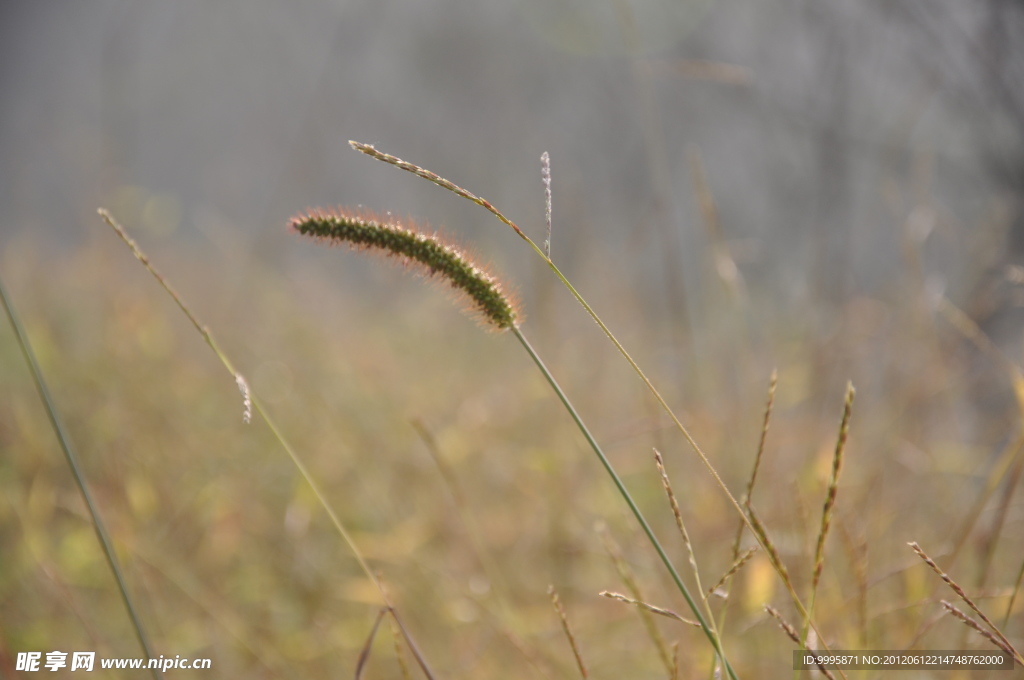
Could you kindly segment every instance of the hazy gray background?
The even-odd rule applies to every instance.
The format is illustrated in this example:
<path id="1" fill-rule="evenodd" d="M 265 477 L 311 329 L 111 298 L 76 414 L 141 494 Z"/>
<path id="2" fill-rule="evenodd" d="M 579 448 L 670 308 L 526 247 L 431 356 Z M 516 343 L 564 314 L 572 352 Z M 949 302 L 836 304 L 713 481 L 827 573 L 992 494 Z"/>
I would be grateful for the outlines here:
<path id="1" fill-rule="evenodd" d="M 349 149 L 347 139 L 361 140 L 434 170 L 494 202 L 537 237 L 542 233 L 543 207 L 538 158 L 545 149 L 553 158 L 555 201 L 554 255 L 571 274 L 594 268 L 594 252 L 614 252 L 653 306 L 685 326 L 695 324 L 708 257 L 707 236 L 694 195 L 689 154 L 699 149 L 719 209 L 722 232 L 747 283 L 770 298 L 818 312 L 856 293 L 883 296 L 904 269 L 907 239 L 923 245 L 923 275 L 986 322 L 1014 304 L 1001 279 L 1006 264 L 1019 260 L 1024 234 L 1019 218 L 1024 172 L 1024 13 L 1019 2 L 772 0 L 520 0 L 512 2 L 141 1 L 5 2 L 0 19 L 0 205 L 0 249 L 29 238 L 73 249 L 95 229 L 94 208 L 107 205 L 137 231 L 275 263 L 303 249 L 282 230 L 289 215 L 306 206 L 353 203 L 415 215 L 475 241 L 477 248 L 514 271 L 528 293 L 534 283 L 519 265 L 528 255 L 508 232 L 477 208 Z"/>

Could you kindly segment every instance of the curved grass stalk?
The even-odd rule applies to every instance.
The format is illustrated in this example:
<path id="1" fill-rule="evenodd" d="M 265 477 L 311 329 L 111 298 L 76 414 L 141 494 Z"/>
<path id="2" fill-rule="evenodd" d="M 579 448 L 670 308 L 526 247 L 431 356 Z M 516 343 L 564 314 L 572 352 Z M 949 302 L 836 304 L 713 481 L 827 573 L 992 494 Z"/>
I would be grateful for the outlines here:
<path id="1" fill-rule="evenodd" d="M 696 454 L 739 514 L 744 523 L 756 537 L 762 548 L 766 548 L 761 535 L 757 532 L 743 508 L 725 484 L 705 453 L 644 372 L 598 315 L 547 255 L 522 229 L 498 210 L 488 201 L 424 168 L 379 151 L 371 145 L 349 140 L 352 148 L 376 159 L 410 172 L 477 204 L 490 212 L 522 238 L 547 265 L 594 321 L 640 378 Z M 806 607 L 795 592 L 787 576 L 782 573 L 773 561 L 774 566 L 786 585 L 794 605 L 803 620 L 809 621 L 824 649 L 829 650 L 823 636 L 811 617 Z"/>
<path id="2" fill-rule="evenodd" d="M 384 604 L 394 619 L 419 666 L 430 680 L 435 679 L 413 639 L 404 626 L 385 588 L 371 568 L 349 532 L 301 459 L 289 443 L 251 389 L 246 389 L 243 393 L 247 392 L 247 409 L 252 408 L 259 414 L 308 485 L 355 558 L 360 568 L 378 591 Z M 148 258 L 108 211 L 102 208 L 97 211 L 104 221 L 112 228 L 138 259 L 171 297 L 198 331 L 225 368 L 240 385 L 245 383 L 225 353 L 219 347 L 208 328 L 202 324 L 158 270 L 150 263 Z"/>
<path id="3" fill-rule="evenodd" d="M 652 545 L 655 549 L 675 584 L 683 596 L 705 635 L 711 643 L 730 677 L 736 680 L 737 676 L 726 658 L 719 638 L 713 628 L 713 621 L 709 624 L 701 613 L 700 608 L 688 589 L 636 503 L 608 459 L 555 379 L 532 346 L 518 328 L 513 326 L 512 331 L 531 357 L 560 400 L 595 453 Z"/>
<path id="4" fill-rule="evenodd" d="M 711 463 L 707 456 L 640 367 L 588 303 L 541 248 L 517 225 L 499 211 L 487 200 L 479 197 L 426 169 L 377 150 L 371 145 L 350 141 L 349 144 L 355 149 L 374 158 L 393 165 L 430 181 L 486 209 L 517 233 L 547 265 L 596 323 L 641 379 L 684 437 L 739 513 L 744 517 L 744 511 Z"/>

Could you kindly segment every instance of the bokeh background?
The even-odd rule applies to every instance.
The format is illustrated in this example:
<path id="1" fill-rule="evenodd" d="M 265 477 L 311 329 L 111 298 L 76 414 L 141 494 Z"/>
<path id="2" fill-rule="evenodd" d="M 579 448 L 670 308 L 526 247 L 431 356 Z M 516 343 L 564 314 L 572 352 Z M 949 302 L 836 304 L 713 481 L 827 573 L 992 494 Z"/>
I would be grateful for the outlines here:
<path id="1" fill-rule="evenodd" d="M 569 677 L 577 671 L 545 590 L 557 586 L 594 677 L 666 677 L 668 670 L 637 612 L 596 593 L 625 589 L 598 526 L 606 526 L 649 601 L 683 611 L 677 597 L 577 431 L 513 337 L 481 333 L 441 291 L 376 260 L 303 242 L 284 228 L 290 215 L 311 206 L 362 205 L 442 227 L 499 270 L 521 295 L 530 337 L 611 455 L 680 565 L 687 564 L 652 463 L 653 445 L 666 454 L 706 585 L 727 570 L 738 517 L 634 374 L 541 261 L 507 228 L 475 205 L 348 148 L 352 138 L 427 167 L 491 201 L 540 242 L 545 230 L 539 154 L 551 153 L 554 197 L 553 258 L 654 380 L 738 495 L 750 473 L 772 369 L 780 371 L 775 412 L 755 501 L 804 595 L 847 380 L 859 389 L 816 618 L 834 648 L 972 648 L 985 643 L 941 612 L 937 579 L 904 545 L 919 540 L 1021 642 L 1023 598 L 1010 607 L 1022 561 L 1020 365 L 1024 322 L 1024 9 L 1013 0 L 859 2 L 783 0 L 517 0 L 510 2 L 175 1 L 4 2 L 0 14 L 0 273 L 21 316 L 113 535 L 146 624 L 162 654 L 212 658 L 215 677 L 333 677 L 352 673 L 381 601 L 263 421 L 243 425 L 237 387 L 190 323 L 95 213 L 103 205 L 125 225 L 252 384 L 381 575 L 438 677 Z M 107 657 L 139 654 L 90 525 L 9 327 L 0 334 L 0 672 L 11 675 L 17 652 L 94 649 Z M 742 676 L 788 673 L 792 644 L 761 609 L 768 602 L 799 622 L 767 560 L 758 556 L 739 573 L 728 601 L 727 651 Z M 710 671 L 709 649 L 697 631 L 659 620 L 666 645 L 677 640 L 684 677 Z M 387 628 L 375 642 L 366 677 L 403 677 Z"/>

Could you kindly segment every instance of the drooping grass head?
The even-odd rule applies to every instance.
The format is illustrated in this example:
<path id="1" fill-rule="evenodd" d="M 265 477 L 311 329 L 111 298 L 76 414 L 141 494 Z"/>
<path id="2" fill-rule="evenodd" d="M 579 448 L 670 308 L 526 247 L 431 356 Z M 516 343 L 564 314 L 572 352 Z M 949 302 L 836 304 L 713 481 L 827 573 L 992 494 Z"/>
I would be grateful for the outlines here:
<path id="1" fill-rule="evenodd" d="M 427 277 L 439 277 L 448 282 L 453 289 L 466 296 L 472 310 L 477 318 L 485 327 L 500 331 L 518 326 L 519 316 L 516 298 L 506 291 L 499 279 L 472 260 L 461 247 L 438 233 L 421 231 L 413 223 L 405 224 L 389 215 L 384 216 L 362 209 L 339 208 L 328 210 L 316 209 L 294 216 L 289 223 L 289 228 L 298 233 L 331 243 L 346 243 L 352 248 L 371 251 L 398 258 L 405 264 L 413 264 Z"/>

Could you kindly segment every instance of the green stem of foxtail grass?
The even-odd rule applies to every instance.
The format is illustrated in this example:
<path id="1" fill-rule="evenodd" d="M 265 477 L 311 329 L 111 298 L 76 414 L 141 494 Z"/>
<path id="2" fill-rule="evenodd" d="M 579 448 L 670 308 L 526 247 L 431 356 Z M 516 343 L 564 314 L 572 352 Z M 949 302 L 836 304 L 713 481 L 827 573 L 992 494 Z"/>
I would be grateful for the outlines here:
<path id="1" fill-rule="evenodd" d="M 745 525 L 751 529 L 763 549 L 767 549 L 740 503 L 730 491 L 704 452 L 644 372 L 611 331 L 545 252 L 518 226 L 488 201 L 426 169 L 377 150 L 373 146 L 350 140 L 350 146 L 360 152 L 414 174 L 486 209 L 523 239 L 546 264 L 600 328 L 643 382 L 678 429 L 737 511 Z M 803 618 L 810 621 L 810 627 L 815 630 L 825 650 L 829 649 L 807 609 L 788 582 L 787 587 L 796 608 Z M 780 577 L 784 578 L 777 565 L 773 564 Z"/>
<path id="2" fill-rule="evenodd" d="M 153 652 L 129 593 L 112 544 L 104 524 L 87 485 L 71 443 L 62 425 L 29 341 L 16 315 L 5 288 L 0 280 L 0 298 L 36 387 L 42 400 L 52 427 L 56 435 L 68 465 L 86 505 L 103 552 L 118 587 L 122 601 L 127 611 L 137 638 L 147 658 L 151 659 L 156 658 Z M 159 677 L 155 669 L 150 669 L 154 679 Z"/>
<path id="3" fill-rule="evenodd" d="M 518 226 L 488 201 L 424 168 L 379 151 L 371 145 L 349 140 L 350 146 L 360 152 L 414 174 L 480 206 L 489 211 L 503 223 L 514 230 L 548 266 L 600 328 L 641 379 L 683 436 L 725 494 L 745 525 L 750 528 L 763 549 L 769 548 L 755 529 L 746 512 L 721 478 L 704 452 L 644 372 L 611 331 L 545 252 Z M 798 612 L 816 633 L 823 648 L 827 651 L 829 647 L 783 570 L 781 563 L 773 562 L 773 566 L 785 585 Z M 845 676 L 843 671 L 839 670 L 840 675 Z"/>
<path id="4" fill-rule="evenodd" d="M 737 680 L 737 676 L 725 656 L 720 641 L 701 613 L 700 609 L 636 503 L 608 459 L 551 373 L 517 326 L 512 331 L 531 357 L 571 416 L 614 483 L 620 494 L 626 502 L 683 596 L 703 631 L 721 659 L 730 678 Z"/>

